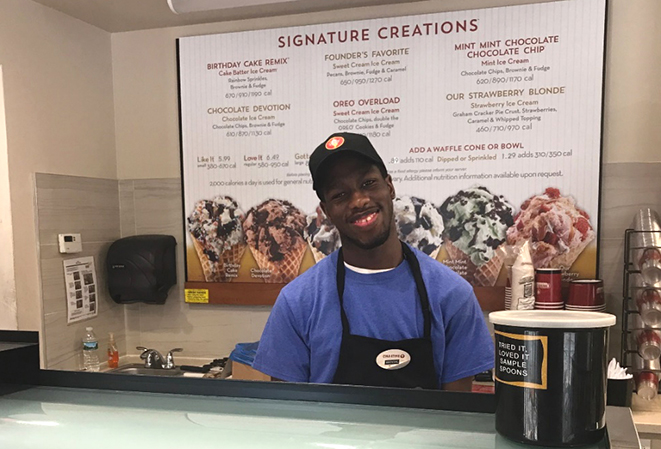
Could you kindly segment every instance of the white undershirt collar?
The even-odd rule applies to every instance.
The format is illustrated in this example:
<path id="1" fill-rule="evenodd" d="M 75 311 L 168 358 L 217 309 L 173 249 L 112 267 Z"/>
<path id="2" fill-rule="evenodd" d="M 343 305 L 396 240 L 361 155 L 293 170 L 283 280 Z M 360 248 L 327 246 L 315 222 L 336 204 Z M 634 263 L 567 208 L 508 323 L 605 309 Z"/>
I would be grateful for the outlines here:
<path id="1" fill-rule="evenodd" d="M 373 274 L 387 272 L 395 269 L 396 267 L 384 269 L 369 269 L 357 267 L 351 265 L 345 262 L 344 263 L 345 267 L 351 270 L 360 274 Z"/>

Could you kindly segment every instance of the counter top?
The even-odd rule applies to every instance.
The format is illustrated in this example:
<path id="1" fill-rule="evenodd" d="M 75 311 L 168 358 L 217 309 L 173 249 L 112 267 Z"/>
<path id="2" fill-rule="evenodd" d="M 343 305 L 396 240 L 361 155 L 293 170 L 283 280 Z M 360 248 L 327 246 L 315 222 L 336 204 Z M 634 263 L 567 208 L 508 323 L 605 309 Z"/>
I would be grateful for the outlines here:
<path id="1" fill-rule="evenodd" d="M 653 400 L 648 400 L 642 399 L 635 394 L 633 394 L 631 407 L 635 426 L 640 434 L 661 434 L 661 397 L 657 395 Z"/>
<path id="2" fill-rule="evenodd" d="M 6 351 L 33 346 L 37 346 L 37 344 L 36 343 L 14 342 L 4 342 L 0 341 L 0 352 L 5 351 Z"/>
<path id="3" fill-rule="evenodd" d="M 185 448 L 278 448 L 355 449 L 381 447 L 392 448 L 519 449 L 527 447 L 510 441 L 496 434 L 493 414 L 290 401 L 196 396 L 47 387 L 34 387 L 0 397 L 0 447 L 22 448 L 125 448 L 132 447 Z M 605 442 L 587 449 L 605 449 Z"/>

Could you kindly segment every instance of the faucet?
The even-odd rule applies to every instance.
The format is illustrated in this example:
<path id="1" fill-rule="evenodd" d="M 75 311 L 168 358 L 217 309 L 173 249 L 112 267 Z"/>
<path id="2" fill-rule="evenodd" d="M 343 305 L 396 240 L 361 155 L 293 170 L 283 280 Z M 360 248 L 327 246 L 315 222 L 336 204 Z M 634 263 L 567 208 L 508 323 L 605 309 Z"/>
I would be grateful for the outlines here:
<path id="1" fill-rule="evenodd" d="M 171 369 L 175 368 L 175 366 L 173 354 L 175 352 L 182 352 L 184 348 L 174 348 L 169 351 L 166 356 L 165 364 L 162 369 Z"/>
<path id="2" fill-rule="evenodd" d="M 168 352 L 164 359 L 160 352 L 154 349 L 150 349 L 139 345 L 136 349 L 137 349 L 142 351 L 140 358 L 145 361 L 144 368 L 165 369 L 174 369 L 175 367 L 173 353 L 183 351 L 183 348 L 174 348 Z"/>

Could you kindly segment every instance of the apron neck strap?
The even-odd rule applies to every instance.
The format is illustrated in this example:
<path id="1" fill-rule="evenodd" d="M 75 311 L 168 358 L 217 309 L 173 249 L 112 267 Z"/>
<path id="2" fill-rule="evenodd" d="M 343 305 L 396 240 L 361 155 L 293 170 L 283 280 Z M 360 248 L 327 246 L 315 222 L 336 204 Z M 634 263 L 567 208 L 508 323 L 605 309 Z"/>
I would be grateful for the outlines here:
<path id="1" fill-rule="evenodd" d="M 409 264 L 413 275 L 417 290 L 423 315 L 424 323 L 424 339 L 431 339 L 431 316 L 430 305 L 426 287 L 423 280 L 419 262 L 411 249 L 403 242 L 401 242 L 404 258 Z M 350 329 L 348 320 L 343 305 L 343 296 L 345 285 L 346 271 L 343 258 L 342 247 L 338 252 L 336 276 L 336 281 L 338 292 L 343 330 L 344 335 L 350 334 Z"/>

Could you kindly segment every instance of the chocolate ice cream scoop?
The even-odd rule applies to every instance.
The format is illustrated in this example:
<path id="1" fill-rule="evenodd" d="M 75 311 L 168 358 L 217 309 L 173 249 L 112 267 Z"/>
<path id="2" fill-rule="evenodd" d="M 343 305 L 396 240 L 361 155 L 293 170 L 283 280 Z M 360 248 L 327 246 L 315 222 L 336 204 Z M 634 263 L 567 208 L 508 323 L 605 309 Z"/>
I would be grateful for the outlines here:
<path id="1" fill-rule="evenodd" d="M 306 220 L 305 215 L 288 201 L 276 199 L 270 199 L 249 210 L 243 223 L 243 228 L 249 245 L 263 254 L 269 257 L 272 262 L 282 261 L 293 249 L 305 243 L 303 236 Z"/>

